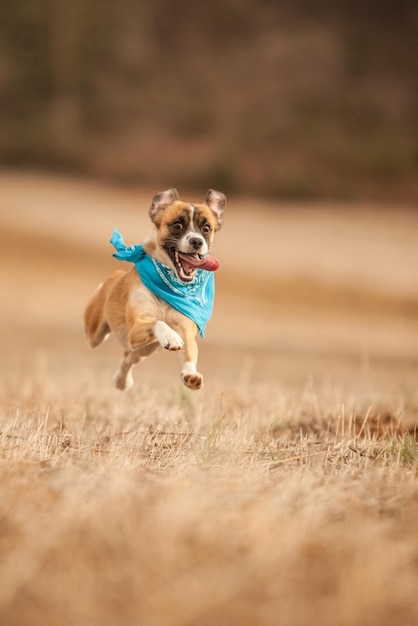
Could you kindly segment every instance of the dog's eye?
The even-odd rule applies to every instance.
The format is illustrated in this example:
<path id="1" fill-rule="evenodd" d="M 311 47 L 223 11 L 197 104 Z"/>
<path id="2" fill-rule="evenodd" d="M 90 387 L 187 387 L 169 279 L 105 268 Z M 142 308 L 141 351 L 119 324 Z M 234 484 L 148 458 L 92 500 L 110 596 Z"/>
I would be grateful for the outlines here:
<path id="1" fill-rule="evenodd" d="M 178 221 L 177 221 L 172 224 L 171 223 L 171 228 L 174 233 L 179 233 L 183 229 L 183 225 L 182 222 Z"/>
<path id="2" fill-rule="evenodd" d="M 211 228 L 209 224 L 207 223 L 203 225 L 201 231 L 205 234 L 207 234 L 211 232 Z"/>

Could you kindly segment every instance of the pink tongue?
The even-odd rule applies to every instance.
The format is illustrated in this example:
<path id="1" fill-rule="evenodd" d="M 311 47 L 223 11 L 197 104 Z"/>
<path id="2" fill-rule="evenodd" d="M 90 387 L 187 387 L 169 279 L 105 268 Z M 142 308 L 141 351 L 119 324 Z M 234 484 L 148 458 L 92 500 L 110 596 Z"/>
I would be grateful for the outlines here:
<path id="1" fill-rule="evenodd" d="M 212 256 L 208 256 L 204 259 L 200 259 L 184 254 L 178 254 L 182 258 L 184 269 L 188 270 L 192 268 L 197 268 L 204 269 L 208 271 L 216 271 L 219 267 L 219 263 L 217 259 Z"/>

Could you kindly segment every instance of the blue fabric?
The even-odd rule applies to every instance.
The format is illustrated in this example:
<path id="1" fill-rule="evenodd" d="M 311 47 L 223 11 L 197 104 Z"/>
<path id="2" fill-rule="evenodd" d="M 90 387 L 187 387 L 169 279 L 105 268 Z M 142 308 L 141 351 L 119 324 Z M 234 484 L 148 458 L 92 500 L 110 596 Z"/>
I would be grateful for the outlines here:
<path id="1" fill-rule="evenodd" d="M 175 270 L 159 262 L 145 252 L 142 244 L 130 246 L 125 246 L 123 238 L 117 229 L 115 229 L 110 240 L 117 252 L 113 254 L 116 259 L 133 262 L 144 285 L 155 295 L 165 301 L 177 310 L 194 321 L 198 328 L 199 333 L 203 338 L 206 325 L 212 315 L 215 290 L 214 273 L 197 267 L 195 279 L 188 283 L 182 282 L 177 276 Z"/>

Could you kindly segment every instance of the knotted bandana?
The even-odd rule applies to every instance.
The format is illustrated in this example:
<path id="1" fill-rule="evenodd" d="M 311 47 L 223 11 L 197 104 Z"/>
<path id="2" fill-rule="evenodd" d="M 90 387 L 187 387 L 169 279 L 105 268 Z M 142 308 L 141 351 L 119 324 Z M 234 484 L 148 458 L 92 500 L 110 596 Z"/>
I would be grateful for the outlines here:
<path id="1" fill-rule="evenodd" d="M 125 246 L 122 235 L 115 229 L 110 240 L 117 252 L 112 255 L 117 259 L 134 263 L 142 282 L 152 293 L 166 302 L 181 313 L 190 318 L 197 326 L 200 336 L 204 338 L 204 330 L 212 314 L 214 301 L 215 287 L 213 272 L 197 268 L 195 278 L 189 283 L 182 282 L 177 276 L 175 270 L 159 262 L 145 252 L 142 244 L 130 246 Z"/>

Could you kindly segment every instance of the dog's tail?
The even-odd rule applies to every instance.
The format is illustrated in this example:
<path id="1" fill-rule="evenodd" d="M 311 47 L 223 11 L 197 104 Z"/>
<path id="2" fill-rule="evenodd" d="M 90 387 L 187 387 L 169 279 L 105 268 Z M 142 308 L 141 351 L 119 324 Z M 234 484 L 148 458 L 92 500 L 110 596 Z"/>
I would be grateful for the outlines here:
<path id="1" fill-rule="evenodd" d="M 86 337 L 91 347 L 95 348 L 108 338 L 111 331 L 106 319 L 105 308 L 106 301 L 111 288 L 118 277 L 125 272 L 117 271 L 103 283 L 100 284 L 86 306 L 84 314 L 84 324 Z"/>

